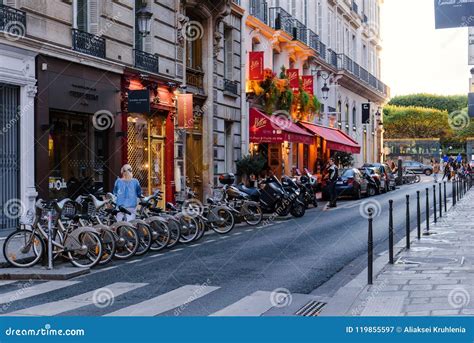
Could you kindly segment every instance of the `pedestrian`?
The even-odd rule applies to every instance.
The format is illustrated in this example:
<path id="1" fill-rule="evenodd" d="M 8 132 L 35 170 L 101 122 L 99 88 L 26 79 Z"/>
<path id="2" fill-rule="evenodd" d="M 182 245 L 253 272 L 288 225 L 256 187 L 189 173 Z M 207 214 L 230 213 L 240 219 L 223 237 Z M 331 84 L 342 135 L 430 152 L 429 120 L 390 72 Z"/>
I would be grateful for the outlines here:
<path id="1" fill-rule="evenodd" d="M 138 180 L 134 177 L 133 179 L 132 168 L 129 164 L 124 164 L 121 169 L 121 173 L 122 177 L 117 179 L 114 186 L 113 193 L 117 198 L 117 206 L 121 206 L 127 209 L 131 214 L 129 215 L 121 213 L 117 214 L 117 220 L 122 220 L 129 221 L 135 219 L 136 207 L 138 203 L 138 199 L 142 194 L 141 187 Z"/>
<path id="2" fill-rule="evenodd" d="M 437 183 L 438 181 L 438 175 L 440 171 L 440 165 L 437 160 L 434 160 L 432 167 L 433 167 L 433 173 L 434 183 Z"/>
<path id="3" fill-rule="evenodd" d="M 462 161 L 462 158 L 461 153 L 458 153 L 457 158 L 456 156 L 456 161 L 459 165 Z"/>
<path id="4" fill-rule="evenodd" d="M 339 176 L 338 173 L 338 169 L 335 163 L 335 159 L 334 158 L 330 158 L 329 160 L 329 164 L 327 170 L 327 183 L 330 197 L 330 201 L 328 207 L 333 208 L 337 207 L 337 200 L 336 183 Z"/>

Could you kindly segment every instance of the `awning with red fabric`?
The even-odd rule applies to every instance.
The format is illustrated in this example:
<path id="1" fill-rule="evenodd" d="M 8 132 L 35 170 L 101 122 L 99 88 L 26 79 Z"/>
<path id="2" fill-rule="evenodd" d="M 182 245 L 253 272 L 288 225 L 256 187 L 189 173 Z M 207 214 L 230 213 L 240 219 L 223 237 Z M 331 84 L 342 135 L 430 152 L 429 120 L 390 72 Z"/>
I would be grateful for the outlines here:
<path id="1" fill-rule="evenodd" d="M 279 115 L 269 116 L 254 108 L 250 108 L 249 140 L 253 143 L 281 143 L 285 141 L 296 143 L 310 144 L 314 144 L 314 136 L 295 124 L 292 120 Z"/>
<path id="2" fill-rule="evenodd" d="M 311 132 L 320 137 L 326 140 L 326 145 L 328 149 L 338 151 L 352 153 L 356 154 L 360 153 L 361 148 L 358 143 L 346 134 L 338 129 L 326 127 L 310 123 L 304 122 L 298 123 Z"/>

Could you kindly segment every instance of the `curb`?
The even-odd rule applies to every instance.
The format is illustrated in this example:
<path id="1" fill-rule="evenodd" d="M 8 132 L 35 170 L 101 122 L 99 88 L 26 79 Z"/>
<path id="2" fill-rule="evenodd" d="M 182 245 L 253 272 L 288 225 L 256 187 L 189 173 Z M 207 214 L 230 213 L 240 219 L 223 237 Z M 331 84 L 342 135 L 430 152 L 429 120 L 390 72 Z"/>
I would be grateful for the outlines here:
<path id="1" fill-rule="evenodd" d="M 9 268 L 5 270 L 0 270 L 0 280 L 66 280 L 82 275 L 90 273 L 90 268 L 82 268 L 72 267 L 67 267 L 58 267 L 55 269 L 49 270 L 44 267 L 20 268 Z"/>
<path id="2" fill-rule="evenodd" d="M 367 276 L 368 270 L 367 266 L 363 271 L 359 273 L 356 277 L 340 288 L 338 290 L 332 297 L 324 308 L 319 316 L 351 316 L 347 313 L 362 292 L 367 291 L 374 285 L 367 285 Z M 387 251 L 374 260 L 373 267 L 373 278 L 375 282 L 377 277 L 384 268 L 389 265 L 389 252 Z M 403 236 L 394 246 L 394 262 L 401 252 L 406 251 L 406 236 Z M 410 242 L 414 242 L 418 241 L 417 236 L 417 228 L 413 228 L 410 232 L 411 239 Z M 426 218 L 421 223 L 421 227 L 426 226 Z M 451 206 L 448 208 L 448 212 L 453 209 L 452 202 L 450 202 Z M 430 224 L 434 224 L 434 221 L 430 221 Z M 434 217 L 434 215 L 430 215 L 430 218 Z"/>

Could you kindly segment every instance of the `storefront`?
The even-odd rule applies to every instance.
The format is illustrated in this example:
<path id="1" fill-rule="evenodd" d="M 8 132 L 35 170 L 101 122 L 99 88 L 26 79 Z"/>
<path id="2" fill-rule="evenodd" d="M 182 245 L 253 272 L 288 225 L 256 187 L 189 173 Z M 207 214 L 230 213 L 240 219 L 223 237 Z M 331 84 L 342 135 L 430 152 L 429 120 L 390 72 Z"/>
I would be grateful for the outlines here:
<path id="1" fill-rule="evenodd" d="M 291 120 L 281 120 L 285 118 L 274 116 L 268 116 L 262 112 L 255 108 L 250 108 L 250 121 L 249 138 L 251 145 L 251 150 L 267 159 L 268 165 L 272 172 L 279 177 L 283 175 L 289 175 L 294 165 L 290 164 L 293 157 L 292 150 L 298 150 L 300 145 L 304 155 L 304 147 L 308 145 L 307 156 L 309 160 L 309 146 L 314 145 L 314 136 L 298 126 Z"/>
<path id="2" fill-rule="evenodd" d="M 120 122 L 117 116 L 120 112 L 120 75 L 90 67 L 40 55 L 37 59 L 38 94 L 36 122 L 36 180 L 40 197 L 47 198 L 76 197 L 79 193 L 102 188 L 106 191 L 111 191 L 115 180 L 120 174 L 121 153 Z"/>
<path id="3" fill-rule="evenodd" d="M 174 161 L 174 139 L 175 135 L 174 130 L 175 107 L 173 89 L 160 80 L 142 79 L 132 71 L 125 71 L 122 82 L 122 109 L 123 117 L 122 126 L 124 132 L 122 150 L 122 163 L 129 163 L 132 167 L 134 175 L 140 183 L 144 194 L 150 194 L 159 190 L 164 196 L 164 201 L 173 201 L 175 192 Z M 136 101 L 130 102 L 132 96 Z M 138 100 L 141 104 L 137 107 Z"/>
<path id="4" fill-rule="evenodd" d="M 0 229 L 12 229 L 16 228 L 19 218 L 23 211 L 34 208 L 35 199 L 37 194 L 35 187 L 34 170 L 34 152 L 31 148 L 34 144 L 34 100 L 37 91 L 35 73 L 35 53 L 20 49 L 0 44 L 0 59 L 2 63 L 0 70 L 0 205 L 2 209 L 0 213 Z"/>

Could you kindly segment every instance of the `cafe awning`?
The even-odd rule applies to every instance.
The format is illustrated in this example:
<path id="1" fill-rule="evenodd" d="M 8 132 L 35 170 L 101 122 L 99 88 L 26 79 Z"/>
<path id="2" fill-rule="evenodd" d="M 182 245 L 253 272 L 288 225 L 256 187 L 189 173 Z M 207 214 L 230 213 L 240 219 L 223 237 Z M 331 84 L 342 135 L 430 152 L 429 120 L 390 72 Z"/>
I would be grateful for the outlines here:
<path id="1" fill-rule="evenodd" d="M 342 131 L 338 129 L 326 127 L 310 123 L 304 122 L 300 122 L 299 124 L 311 132 L 320 137 L 326 140 L 326 145 L 328 149 L 338 151 L 351 153 L 356 154 L 360 153 L 360 147 L 358 143 Z"/>
<path id="2" fill-rule="evenodd" d="M 285 141 L 294 143 L 313 144 L 314 142 L 314 136 L 294 123 L 291 119 L 287 119 L 280 115 L 269 116 L 254 108 L 250 108 L 249 140 L 253 143 L 281 143 Z"/>

